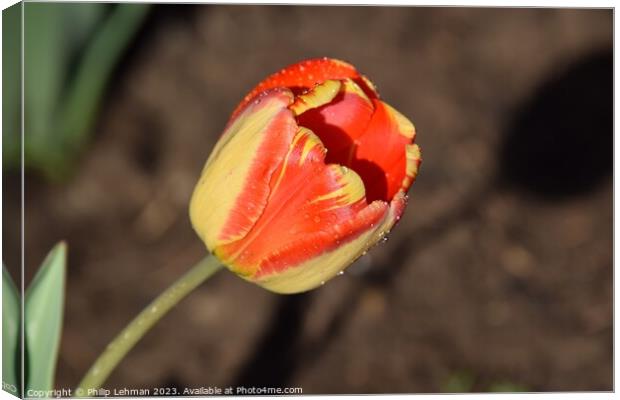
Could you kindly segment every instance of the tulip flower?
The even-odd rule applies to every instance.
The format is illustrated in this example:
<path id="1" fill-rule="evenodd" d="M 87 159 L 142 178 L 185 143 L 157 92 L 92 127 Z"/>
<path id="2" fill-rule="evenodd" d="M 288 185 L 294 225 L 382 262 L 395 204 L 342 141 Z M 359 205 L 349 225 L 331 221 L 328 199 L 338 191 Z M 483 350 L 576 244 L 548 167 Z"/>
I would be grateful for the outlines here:
<path id="1" fill-rule="evenodd" d="M 403 214 L 407 200 L 407 191 L 415 179 L 421 159 L 419 147 L 414 143 L 415 131 L 413 124 L 403 115 L 381 100 L 373 84 L 350 64 L 338 60 L 323 58 L 304 61 L 285 68 L 262 81 L 246 96 L 235 110 L 205 165 L 191 199 L 190 216 L 193 227 L 210 251 L 231 270 L 245 279 L 277 293 L 295 293 L 313 289 L 339 273 L 386 235 Z"/>
<path id="2" fill-rule="evenodd" d="M 374 85 L 351 65 L 339 60 L 325 58 L 304 61 L 285 68 L 262 81 L 238 105 L 206 162 L 191 199 L 190 216 L 193 227 L 212 254 L 204 258 L 157 297 L 117 335 L 93 364 L 76 389 L 78 395 L 99 388 L 118 364 L 151 327 L 181 300 L 225 265 L 241 277 L 276 293 L 297 293 L 315 288 L 342 271 L 386 235 L 402 216 L 407 202 L 407 192 L 416 177 L 421 160 L 420 149 L 414 142 L 415 132 L 413 124 L 404 116 L 380 99 Z"/>

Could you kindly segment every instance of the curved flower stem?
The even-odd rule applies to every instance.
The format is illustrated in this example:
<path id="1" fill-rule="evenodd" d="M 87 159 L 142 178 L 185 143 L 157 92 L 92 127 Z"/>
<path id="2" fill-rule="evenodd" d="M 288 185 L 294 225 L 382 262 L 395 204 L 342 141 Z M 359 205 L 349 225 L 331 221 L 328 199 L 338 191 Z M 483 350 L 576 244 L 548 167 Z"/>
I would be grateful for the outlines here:
<path id="1" fill-rule="evenodd" d="M 162 293 L 139 314 L 113 339 L 91 367 L 74 392 L 76 396 L 81 397 L 94 395 L 89 390 L 98 389 L 118 364 L 133 347 L 150 329 L 157 322 L 173 307 L 189 294 L 193 290 L 222 268 L 221 262 L 210 254 L 193 267 L 185 274 Z"/>

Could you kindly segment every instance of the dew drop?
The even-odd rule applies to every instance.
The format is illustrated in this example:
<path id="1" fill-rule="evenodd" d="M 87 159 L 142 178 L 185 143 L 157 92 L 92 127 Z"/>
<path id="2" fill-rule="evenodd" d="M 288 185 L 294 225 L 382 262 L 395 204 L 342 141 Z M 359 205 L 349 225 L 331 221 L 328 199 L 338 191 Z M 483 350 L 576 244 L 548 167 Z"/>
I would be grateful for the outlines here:
<path id="1" fill-rule="evenodd" d="M 321 281 L 320 286 L 321 284 L 321 286 L 325 284 L 325 281 Z"/>
<path id="2" fill-rule="evenodd" d="M 338 276 L 342 276 L 344 273 L 344 271 L 339 271 L 337 274 Z"/>
<path id="3" fill-rule="evenodd" d="M 315 223 L 320 223 L 321 220 L 319 216 L 315 216 L 313 220 L 314 220 Z"/>

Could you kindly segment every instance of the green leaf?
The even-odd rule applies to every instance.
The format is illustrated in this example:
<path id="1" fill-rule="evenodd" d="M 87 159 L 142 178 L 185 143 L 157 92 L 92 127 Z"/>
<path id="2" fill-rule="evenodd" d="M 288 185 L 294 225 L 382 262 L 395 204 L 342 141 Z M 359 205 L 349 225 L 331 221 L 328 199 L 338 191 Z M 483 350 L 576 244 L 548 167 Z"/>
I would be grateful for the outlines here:
<path id="1" fill-rule="evenodd" d="M 88 141 L 104 94 L 115 67 L 149 11 L 149 6 L 144 4 L 121 4 L 110 7 L 96 3 L 80 4 L 38 3 L 26 3 L 25 10 L 25 106 L 26 132 L 24 149 L 26 167 L 37 169 L 53 180 L 64 179 L 70 174 L 80 152 Z M 75 59 L 75 67 L 68 62 Z"/>
<path id="2" fill-rule="evenodd" d="M 69 52 L 63 33 L 66 24 L 63 18 L 63 8 L 53 3 L 35 3 L 25 2 L 24 7 L 24 93 L 25 131 L 25 150 L 27 158 L 39 156 L 39 152 L 44 152 L 55 118 L 57 105 L 63 86 L 63 77 L 67 68 Z"/>
<path id="3" fill-rule="evenodd" d="M 4 167 L 20 168 L 21 152 L 21 67 L 21 33 L 22 29 L 21 20 L 22 2 L 5 9 L 2 13 L 2 84 L 2 155 Z"/>
<path id="4" fill-rule="evenodd" d="M 61 336 L 63 315 L 66 268 L 66 244 L 62 241 L 52 249 L 46 258 L 26 292 L 24 313 L 26 357 L 26 389 L 41 390 L 49 390 L 53 388 L 54 376 Z"/>
<path id="5" fill-rule="evenodd" d="M 51 180 L 61 180 L 69 177 L 80 153 L 89 139 L 106 89 L 115 67 L 148 13 L 149 6 L 144 4 L 97 4 L 26 2 L 24 6 L 24 131 L 24 161 L 27 168 L 38 170 Z M 20 147 L 9 146 L 6 153 L 14 157 L 6 159 L 7 164 L 16 167 L 21 166 L 18 158 Z M 9 109 L 9 103 L 6 111 L 15 115 L 15 110 Z M 15 139 L 8 145 L 20 144 Z M 6 60 L 18 60 L 22 57 L 13 57 Z M 7 136 L 13 140 L 20 135 Z"/>
<path id="6" fill-rule="evenodd" d="M 19 336 L 21 307 L 18 292 L 5 266 L 3 264 L 2 283 L 2 373 L 3 389 L 18 397 L 20 383 L 18 377 L 18 368 L 21 354 L 20 350 Z"/>
<path id="7" fill-rule="evenodd" d="M 84 52 L 79 64 L 75 77 L 70 83 L 66 94 L 59 108 L 57 132 L 65 147 L 62 152 L 70 156 L 75 156 L 79 151 L 86 141 L 94 123 L 106 87 L 113 71 L 125 49 L 145 18 L 149 10 L 148 4 L 118 4 L 105 20 Z M 72 162 L 71 157 L 66 158 L 65 162 Z"/>
<path id="8" fill-rule="evenodd" d="M 92 38 L 96 29 L 106 14 L 108 9 L 112 5 L 104 3 L 56 3 L 55 5 L 64 9 L 66 28 L 65 36 L 73 56 L 82 50 Z"/>

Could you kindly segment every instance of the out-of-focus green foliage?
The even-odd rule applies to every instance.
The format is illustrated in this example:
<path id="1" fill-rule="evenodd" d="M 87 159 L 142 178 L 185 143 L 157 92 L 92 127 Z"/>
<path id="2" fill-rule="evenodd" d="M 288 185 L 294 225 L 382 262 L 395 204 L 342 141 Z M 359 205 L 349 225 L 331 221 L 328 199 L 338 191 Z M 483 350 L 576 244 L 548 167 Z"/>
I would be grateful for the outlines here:
<path id="1" fill-rule="evenodd" d="M 443 393 L 469 393 L 474 391 L 477 379 L 473 372 L 466 370 L 462 370 L 451 373 L 446 381 L 441 386 L 440 391 Z M 510 381 L 497 381 L 487 385 L 477 385 L 482 387 L 482 391 L 487 392 L 526 392 L 529 390 L 524 386 L 510 382 Z"/>
<path id="2" fill-rule="evenodd" d="M 19 378 L 19 369 L 21 357 L 19 336 L 21 316 L 20 296 L 5 266 L 3 264 L 2 279 L 2 373 L 3 389 L 16 396 L 19 396 L 21 383 Z"/>
<path id="3" fill-rule="evenodd" d="M 522 392 L 526 392 L 529 390 L 524 386 L 507 381 L 504 381 L 491 384 L 488 389 L 489 392 L 508 392 L 515 393 Z"/>
<path id="4" fill-rule="evenodd" d="M 2 84 L 2 103 L 3 159 L 4 165 L 18 165 L 20 158 L 20 146 L 19 135 L 20 131 L 21 87 L 21 14 L 22 4 L 18 3 L 4 10 L 2 14 L 2 49 L 3 55 Z"/>
<path id="5" fill-rule="evenodd" d="M 471 372 L 467 371 L 459 371 L 451 374 L 441 388 L 441 392 L 446 393 L 464 393 L 471 392 L 475 382 L 475 377 Z"/>
<path id="6" fill-rule="evenodd" d="M 26 382 L 26 393 L 29 389 L 38 390 L 52 390 L 62 330 L 66 268 L 66 244 L 62 241 L 52 249 L 40 267 L 36 275 L 25 293 L 24 319 L 26 358 L 25 366 Z"/>
<path id="7" fill-rule="evenodd" d="M 140 4 L 66 3 L 31 3 L 24 3 L 24 146 L 25 166 L 39 171 L 49 178 L 57 179 L 67 176 L 80 151 L 89 138 L 104 91 L 115 66 L 148 12 L 148 5 Z M 19 167 L 19 106 L 14 103 L 20 96 L 20 86 L 12 85 L 11 92 L 3 93 L 4 104 L 9 99 L 8 111 L 12 117 L 4 128 L 4 167 Z M 15 59 L 15 49 L 3 44 L 4 60 Z M 19 82 L 19 62 L 12 70 L 13 78 L 4 76 L 4 82 L 13 81 Z M 19 30 L 11 25 L 8 29 Z"/>

